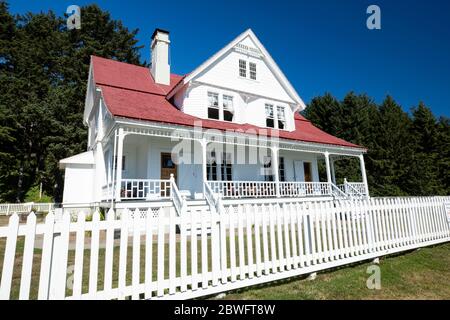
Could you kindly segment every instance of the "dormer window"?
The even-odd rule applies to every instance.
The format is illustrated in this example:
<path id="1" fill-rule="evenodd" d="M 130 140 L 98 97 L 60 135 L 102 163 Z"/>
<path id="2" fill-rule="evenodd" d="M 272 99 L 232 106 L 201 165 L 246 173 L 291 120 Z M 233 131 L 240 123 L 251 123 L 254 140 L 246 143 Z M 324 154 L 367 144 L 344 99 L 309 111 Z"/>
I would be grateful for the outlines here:
<path id="1" fill-rule="evenodd" d="M 233 121 L 234 106 L 233 105 L 233 96 L 223 95 L 223 120 L 226 121 Z"/>
<path id="2" fill-rule="evenodd" d="M 249 63 L 250 79 L 255 80 L 256 80 L 256 63 L 250 62 Z"/>
<path id="3" fill-rule="evenodd" d="M 218 97 L 219 97 L 217 93 L 209 92 L 208 93 L 208 118 L 210 119 L 214 119 L 219 120 L 219 104 Z"/>
<path id="4" fill-rule="evenodd" d="M 269 104 L 267 104 L 265 105 L 266 121 L 266 126 L 271 128 L 275 128 L 275 124 L 274 113 L 273 105 Z"/>
<path id="5" fill-rule="evenodd" d="M 285 108 L 282 106 L 277 106 L 277 111 L 278 125 L 278 129 L 285 129 L 286 125 L 286 123 Z"/>
<path id="6" fill-rule="evenodd" d="M 246 78 L 247 76 L 247 65 L 245 60 L 241 60 L 240 58 L 239 63 L 239 73 L 240 77 L 242 77 Z"/>

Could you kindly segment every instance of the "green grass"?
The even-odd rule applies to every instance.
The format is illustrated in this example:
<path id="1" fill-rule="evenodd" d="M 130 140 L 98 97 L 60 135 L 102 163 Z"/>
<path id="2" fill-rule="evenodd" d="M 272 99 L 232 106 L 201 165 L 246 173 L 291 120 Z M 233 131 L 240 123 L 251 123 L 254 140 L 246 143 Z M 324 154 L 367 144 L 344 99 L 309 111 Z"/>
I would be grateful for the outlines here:
<path id="1" fill-rule="evenodd" d="M 369 276 L 367 272 L 368 263 L 346 266 L 334 270 L 320 272 L 315 280 L 311 281 L 304 278 L 291 279 L 258 287 L 243 289 L 227 295 L 225 299 L 450 299 L 450 243 L 429 247 L 395 256 L 384 257 L 380 262 L 381 274 L 381 290 L 371 290 L 366 287 L 366 281 Z"/>

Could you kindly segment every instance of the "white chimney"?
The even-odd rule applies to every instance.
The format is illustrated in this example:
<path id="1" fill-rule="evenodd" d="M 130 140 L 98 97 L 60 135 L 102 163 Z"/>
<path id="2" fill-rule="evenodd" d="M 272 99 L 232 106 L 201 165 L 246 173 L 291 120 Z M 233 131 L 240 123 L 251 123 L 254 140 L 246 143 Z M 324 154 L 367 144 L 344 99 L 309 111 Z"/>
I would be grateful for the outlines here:
<path id="1" fill-rule="evenodd" d="M 151 73 L 156 83 L 166 85 L 170 85 L 170 76 L 169 53 L 169 32 L 161 29 L 156 28 L 152 36 L 151 49 Z"/>

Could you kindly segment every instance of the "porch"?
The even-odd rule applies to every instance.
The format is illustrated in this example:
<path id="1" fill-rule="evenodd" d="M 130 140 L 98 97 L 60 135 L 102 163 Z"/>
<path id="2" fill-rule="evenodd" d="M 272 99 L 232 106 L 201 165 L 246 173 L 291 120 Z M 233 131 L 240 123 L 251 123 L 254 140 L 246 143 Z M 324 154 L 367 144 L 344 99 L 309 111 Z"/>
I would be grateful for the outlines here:
<path id="1" fill-rule="evenodd" d="M 187 139 L 189 145 L 181 147 L 170 138 L 120 128 L 115 132 L 117 144 L 105 147 L 105 183 L 101 188 L 101 201 L 169 201 L 173 198 L 174 190 L 182 197 L 188 200 L 207 200 L 208 190 L 221 199 L 282 198 L 358 198 L 367 197 L 368 193 L 363 156 L 361 152 L 353 153 L 343 150 L 335 150 L 331 147 L 318 149 L 313 147 L 297 149 L 283 144 L 274 145 L 254 146 L 247 144 L 219 143 L 214 139 Z M 342 184 L 336 184 L 335 169 L 335 162 L 346 157 L 359 157 L 362 182 L 349 182 L 345 180 Z M 319 161 L 324 163 L 326 174 L 325 179 L 319 177 Z M 251 158 L 254 151 L 258 155 Z"/>

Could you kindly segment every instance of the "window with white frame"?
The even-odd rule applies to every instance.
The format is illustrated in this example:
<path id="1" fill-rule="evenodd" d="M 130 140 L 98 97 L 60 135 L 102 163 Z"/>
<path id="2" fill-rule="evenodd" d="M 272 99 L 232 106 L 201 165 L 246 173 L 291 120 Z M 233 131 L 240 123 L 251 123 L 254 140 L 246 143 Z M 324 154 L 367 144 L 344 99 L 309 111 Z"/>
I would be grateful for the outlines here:
<path id="1" fill-rule="evenodd" d="M 277 115 L 278 129 L 285 129 L 286 125 L 286 118 L 285 111 L 285 107 L 281 106 L 277 106 Z"/>
<path id="2" fill-rule="evenodd" d="M 208 118 L 211 119 L 219 119 L 219 95 L 216 93 L 212 92 L 208 92 Z"/>
<path id="3" fill-rule="evenodd" d="M 210 151 L 212 152 L 208 153 L 207 160 L 206 168 L 207 174 L 207 180 L 212 181 L 217 181 L 217 166 L 218 168 L 217 164 L 216 155 L 215 151 Z"/>
<path id="4" fill-rule="evenodd" d="M 226 121 L 233 121 L 234 108 L 233 103 L 233 97 L 228 95 L 223 95 L 223 120 Z"/>
<path id="5" fill-rule="evenodd" d="M 255 80 L 256 80 L 256 63 L 250 62 L 249 63 L 249 71 L 250 79 Z"/>
<path id="6" fill-rule="evenodd" d="M 274 181 L 274 174 L 272 168 L 272 161 L 271 157 L 265 157 L 264 162 L 264 180 L 269 182 Z M 279 181 L 282 182 L 286 181 L 285 174 L 285 170 L 284 157 L 279 157 L 279 163 L 278 167 L 279 177 Z"/>
<path id="7" fill-rule="evenodd" d="M 247 76 L 247 64 L 245 60 L 239 59 L 239 76 L 242 77 L 246 78 Z"/>
<path id="8" fill-rule="evenodd" d="M 274 114 L 273 105 L 269 104 L 265 104 L 266 125 L 266 126 L 271 128 L 275 128 L 275 123 Z"/>
<path id="9" fill-rule="evenodd" d="M 222 181 L 232 181 L 232 169 L 231 154 L 223 153 L 222 156 L 221 171 L 221 175 Z"/>

